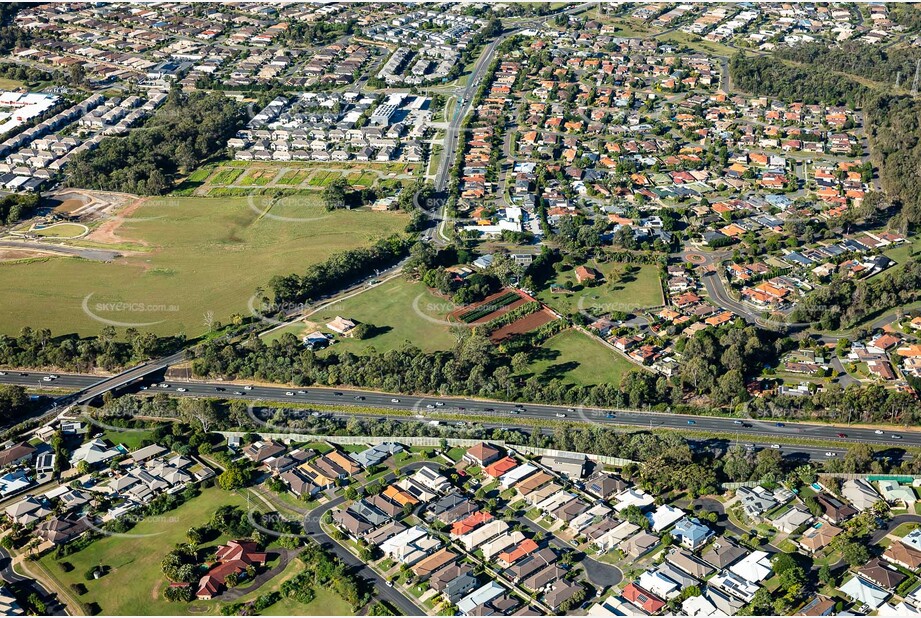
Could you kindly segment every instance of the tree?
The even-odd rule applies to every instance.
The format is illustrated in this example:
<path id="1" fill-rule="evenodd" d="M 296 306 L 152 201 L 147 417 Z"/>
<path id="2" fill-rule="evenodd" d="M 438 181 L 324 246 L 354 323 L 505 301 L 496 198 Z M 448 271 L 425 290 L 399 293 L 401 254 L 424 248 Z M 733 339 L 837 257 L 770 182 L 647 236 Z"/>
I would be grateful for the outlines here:
<path id="1" fill-rule="evenodd" d="M 200 427 L 203 432 L 207 433 L 213 424 L 217 422 L 219 418 L 216 407 L 215 402 L 209 399 L 187 398 L 182 398 L 179 402 L 179 412 L 181 417 L 191 425 Z"/>
<path id="2" fill-rule="evenodd" d="M 221 488 L 228 491 L 239 489 L 248 485 L 251 479 L 251 467 L 248 461 L 237 460 L 231 463 L 218 478 L 218 483 Z"/>
<path id="3" fill-rule="evenodd" d="M 855 542 L 848 542 L 842 545 L 841 550 L 843 558 L 850 566 L 857 566 L 865 564 L 869 559 L 869 552 L 865 544 Z"/>

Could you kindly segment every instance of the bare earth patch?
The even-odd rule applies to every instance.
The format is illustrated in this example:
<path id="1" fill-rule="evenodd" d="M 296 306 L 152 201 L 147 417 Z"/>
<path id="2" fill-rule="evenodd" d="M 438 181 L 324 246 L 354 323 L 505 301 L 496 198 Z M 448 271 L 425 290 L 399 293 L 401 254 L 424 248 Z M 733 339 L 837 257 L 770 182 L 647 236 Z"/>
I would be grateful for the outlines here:
<path id="1" fill-rule="evenodd" d="M 147 245 L 144 241 L 132 239 L 128 239 L 118 235 L 118 231 L 124 222 L 145 203 L 150 199 L 146 197 L 142 197 L 137 199 L 122 209 L 112 218 L 106 221 L 88 235 L 86 239 L 90 241 L 106 244 L 116 244 L 124 242 L 134 242 Z"/>
<path id="2" fill-rule="evenodd" d="M 43 257 L 47 257 L 49 254 L 37 251 L 10 249 L 0 249 L 0 262 L 11 261 Z"/>

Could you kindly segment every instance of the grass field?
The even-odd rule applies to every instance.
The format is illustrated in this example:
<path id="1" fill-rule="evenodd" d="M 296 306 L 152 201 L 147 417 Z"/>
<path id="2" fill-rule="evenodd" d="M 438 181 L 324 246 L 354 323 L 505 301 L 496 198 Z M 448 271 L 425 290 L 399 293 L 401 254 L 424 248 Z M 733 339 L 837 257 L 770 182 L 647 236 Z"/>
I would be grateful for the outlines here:
<path id="1" fill-rule="evenodd" d="M 17 80 L 6 78 L 0 78 L 0 90 L 15 90 L 24 86 L 24 82 Z"/>
<path id="2" fill-rule="evenodd" d="M 401 213 L 384 213 L 361 210 L 326 212 L 318 195 L 281 198 L 273 204 L 267 216 L 260 214 L 273 203 L 266 197 L 251 201 L 247 198 L 166 198 L 150 200 L 129 217 L 117 232 L 122 239 L 146 243 L 148 250 L 105 263 L 69 258 L 58 258 L 22 264 L 0 264 L 0 286 L 4 291 L 4 315 L 0 323 L 0 333 L 15 334 L 24 326 L 46 327 L 57 333 L 96 334 L 105 326 L 82 310 L 87 295 L 94 295 L 86 304 L 90 312 L 109 321 L 153 325 L 138 327 L 162 334 L 198 335 L 206 331 L 205 316 L 210 310 L 215 320 L 226 322 L 232 313 L 249 314 L 249 301 L 258 286 L 266 286 L 272 276 L 304 271 L 307 266 L 325 259 L 332 254 L 371 243 L 377 239 L 403 230 L 407 218 Z M 127 306 L 106 305 L 121 302 Z"/>
<path id="3" fill-rule="evenodd" d="M 316 597 L 310 604 L 303 604 L 293 599 L 285 598 L 263 610 L 260 614 L 270 616 L 346 616 L 354 614 L 350 605 L 329 589 L 315 589 Z M 263 594 L 278 590 L 284 582 L 292 578 L 304 570 L 305 564 L 299 558 L 291 561 L 285 569 L 269 583 L 250 593 L 241 597 L 238 602 L 246 603 Z"/>
<path id="4" fill-rule="evenodd" d="M 530 372 L 541 377 L 545 380 L 559 379 L 564 382 L 580 385 L 590 385 L 602 383 L 619 384 L 621 377 L 631 370 L 641 371 L 640 368 L 601 343 L 578 331 L 570 329 L 562 332 L 549 339 L 538 351 L 529 368 Z"/>
<path id="5" fill-rule="evenodd" d="M 177 543 L 186 541 L 186 531 L 191 527 L 205 524 L 218 508 L 226 504 L 247 507 L 245 497 L 215 488 L 205 489 L 197 498 L 162 516 L 141 522 L 132 529 L 130 534 L 151 536 L 107 537 L 97 540 L 86 548 L 65 558 L 75 568 L 65 573 L 59 564 L 49 554 L 39 560 L 43 567 L 68 589 L 72 583 L 83 583 L 89 591 L 79 598 L 84 602 L 97 602 L 106 615 L 147 615 L 218 614 L 219 603 L 202 601 L 185 604 L 167 602 L 163 596 L 162 589 L 166 583 L 161 571 L 160 564 L 164 556 Z M 90 569 L 99 565 L 107 566 L 111 571 L 98 580 L 86 580 L 83 575 Z M 228 540 L 222 538 L 208 544 L 215 545 Z"/>
<path id="6" fill-rule="evenodd" d="M 233 184 L 243 172 L 243 170 L 237 169 L 221 169 L 211 181 L 212 184 L 221 185 Z"/>
<path id="7" fill-rule="evenodd" d="M 82 225 L 67 223 L 61 223 L 41 229 L 34 229 L 30 232 L 39 236 L 55 238 L 73 238 L 79 236 L 85 232 L 86 228 Z"/>
<path id="8" fill-rule="evenodd" d="M 538 293 L 538 298 L 559 312 L 568 315 L 581 310 L 594 315 L 600 315 L 614 311 L 630 312 L 639 309 L 661 305 L 663 301 L 657 266 L 650 265 L 629 265 L 610 262 L 603 264 L 589 264 L 604 275 L 605 280 L 594 287 L 583 287 L 577 283 L 573 269 L 564 272 L 554 281 L 558 285 L 568 284 L 573 291 L 569 293 L 552 293 L 549 287 Z M 623 275 L 629 266 L 640 269 L 630 275 Z M 614 272 L 622 275 L 618 280 L 613 276 Z"/>
<path id="9" fill-rule="evenodd" d="M 438 297 L 430 293 L 424 284 L 397 277 L 379 286 L 317 312 L 308 319 L 319 325 L 320 331 L 329 332 L 324 325 L 338 315 L 374 325 L 379 334 L 367 339 L 340 338 L 330 349 L 336 351 L 347 350 L 358 354 L 372 346 L 379 351 L 397 349 L 407 340 L 427 351 L 448 349 L 456 342 L 448 325 L 427 320 L 419 315 L 416 310 L 437 320 L 444 320 L 451 310 L 450 301 Z M 299 336 L 311 330 L 301 323 L 273 333 L 268 338 L 277 338 L 285 332 L 291 332 Z"/>

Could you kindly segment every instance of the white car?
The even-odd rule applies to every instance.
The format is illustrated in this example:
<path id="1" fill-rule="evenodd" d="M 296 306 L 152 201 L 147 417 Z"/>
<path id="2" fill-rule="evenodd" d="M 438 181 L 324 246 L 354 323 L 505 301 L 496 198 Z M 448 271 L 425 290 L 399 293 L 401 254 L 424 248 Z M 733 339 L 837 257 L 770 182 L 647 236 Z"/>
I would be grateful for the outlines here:
<path id="1" fill-rule="evenodd" d="M 435 407 L 435 406 L 431 404 L 427 404 L 426 407 L 428 409 L 434 409 Z"/>
<path id="2" fill-rule="evenodd" d="M 49 374 L 48 378 L 49 377 L 53 380 L 58 378 L 59 376 L 55 374 Z"/>
<path id="3" fill-rule="evenodd" d="M 294 396 L 294 392 L 290 391 L 288 391 L 284 394 L 287 396 Z"/>
<path id="4" fill-rule="evenodd" d="M 52 378 L 47 376 L 45 377 L 43 377 L 42 380 L 46 382 L 51 382 L 52 380 Z"/>
<path id="5" fill-rule="evenodd" d="M 187 389 L 182 387 L 176 389 L 178 393 L 179 392 L 187 392 Z"/>
<path id="6" fill-rule="evenodd" d="M 251 385 L 247 385 L 243 387 L 243 390 L 247 391 L 252 390 L 253 387 Z"/>
<path id="7" fill-rule="evenodd" d="M 826 452 L 825 455 L 827 457 L 835 457 L 836 455 L 836 453 L 832 452 Z"/>
<path id="8" fill-rule="evenodd" d="M 0 371 L 0 376 L 5 376 L 6 374 L 6 372 L 2 371 Z"/>
<path id="9" fill-rule="evenodd" d="M 445 405 L 444 404 L 443 402 L 435 402 L 435 406 L 437 407 L 441 407 Z"/>
<path id="10" fill-rule="evenodd" d="M 878 429 L 877 431 L 876 429 L 874 433 L 877 435 L 883 435 L 884 433 L 883 431 Z"/>
<path id="11" fill-rule="evenodd" d="M 158 385 L 160 386 L 158 387 L 163 388 L 168 388 L 171 386 L 167 383 L 162 383 Z"/>
<path id="12" fill-rule="evenodd" d="M 556 416 L 558 418 L 566 418 L 566 414 L 562 413 L 557 413 Z"/>
<path id="13" fill-rule="evenodd" d="M 569 413 L 573 413 L 576 411 L 572 408 L 568 408 L 567 411 Z"/>
<path id="14" fill-rule="evenodd" d="M 307 394 L 306 391 L 302 390 L 298 390 L 297 393 L 299 395 L 305 395 Z"/>
<path id="15" fill-rule="evenodd" d="M 781 448 L 780 444 L 772 444 L 771 447 L 773 449 L 779 449 Z"/>
<path id="16" fill-rule="evenodd" d="M 400 403 L 400 400 L 397 398 L 392 398 L 391 401 L 391 403 Z"/>

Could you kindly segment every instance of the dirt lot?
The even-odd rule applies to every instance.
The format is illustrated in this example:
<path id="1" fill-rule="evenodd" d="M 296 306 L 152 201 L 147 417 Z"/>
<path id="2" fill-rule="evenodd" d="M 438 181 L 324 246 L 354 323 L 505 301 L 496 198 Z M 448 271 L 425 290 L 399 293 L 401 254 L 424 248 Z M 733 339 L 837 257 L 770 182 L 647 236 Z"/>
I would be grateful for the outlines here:
<path id="1" fill-rule="evenodd" d="M 493 332 L 490 336 L 490 340 L 494 343 L 498 343 L 513 336 L 526 333 L 536 329 L 556 319 L 554 315 L 547 309 L 544 309 L 530 314 L 512 323 L 502 327 Z"/>
<path id="2" fill-rule="evenodd" d="M 462 324 L 465 322 L 459 317 L 480 308 L 488 305 L 497 299 L 511 292 L 518 293 L 515 289 L 504 288 L 498 292 L 487 297 L 481 301 L 468 306 L 461 307 L 450 314 L 450 318 Z M 512 303 L 496 310 L 472 322 L 468 323 L 469 326 L 477 325 L 486 323 L 502 315 L 515 308 L 519 307 L 527 302 L 525 298 L 519 294 L 520 298 Z"/>

